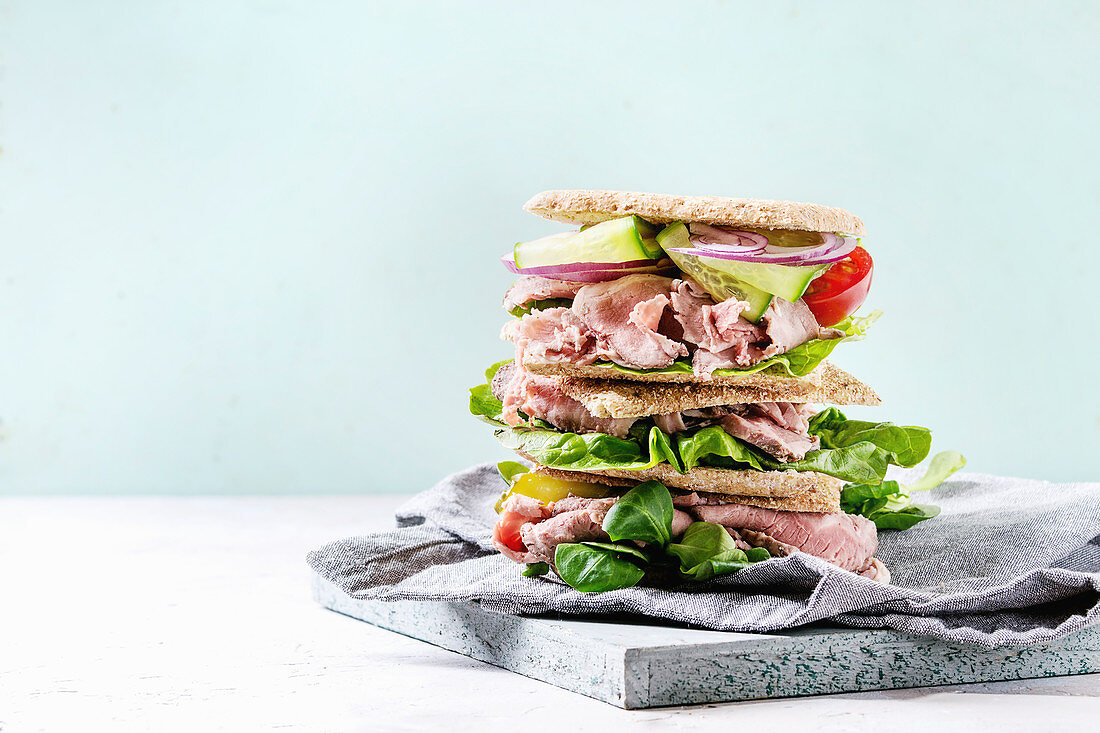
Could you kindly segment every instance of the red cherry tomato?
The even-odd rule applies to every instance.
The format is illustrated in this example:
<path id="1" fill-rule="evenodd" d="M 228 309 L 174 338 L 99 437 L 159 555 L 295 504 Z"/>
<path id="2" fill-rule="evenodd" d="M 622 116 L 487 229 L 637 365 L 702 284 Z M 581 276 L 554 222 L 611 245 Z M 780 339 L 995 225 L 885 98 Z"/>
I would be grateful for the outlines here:
<path id="1" fill-rule="evenodd" d="M 493 535 L 494 540 L 507 547 L 517 552 L 526 552 L 527 548 L 520 538 L 519 530 L 529 519 L 516 512 L 505 511 L 501 514 L 494 528 Z"/>
<path id="2" fill-rule="evenodd" d="M 826 327 L 834 325 L 856 311 L 864 301 L 868 293 L 872 279 L 873 261 L 868 252 L 862 247 L 857 247 L 848 258 L 835 263 L 820 276 L 814 279 L 804 295 L 803 299 L 821 326 Z"/>

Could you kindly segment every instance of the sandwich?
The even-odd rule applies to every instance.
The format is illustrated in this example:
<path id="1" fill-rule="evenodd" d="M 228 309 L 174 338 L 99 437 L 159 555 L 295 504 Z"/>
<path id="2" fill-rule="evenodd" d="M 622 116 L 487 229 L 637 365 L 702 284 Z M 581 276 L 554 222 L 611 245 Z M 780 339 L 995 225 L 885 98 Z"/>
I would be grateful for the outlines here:
<path id="1" fill-rule="evenodd" d="M 513 356 L 488 368 L 484 383 L 471 389 L 470 410 L 491 425 L 499 441 L 525 461 L 498 464 L 504 485 L 493 535 L 495 547 L 532 577 L 552 571 L 579 591 L 597 592 L 635 585 L 703 581 L 779 556 L 803 552 L 876 581 L 889 582 L 889 571 L 876 556 L 879 529 L 906 529 L 939 513 L 937 507 L 913 503 L 911 494 L 933 488 L 966 462 L 958 453 L 944 452 L 932 459 L 926 476 L 907 487 L 886 478 L 888 466 L 914 467 L 930 454 L 931 436 L 928 428 L 849 419 L 840 407 L 880 405 L 874 389 L 830 362 L 840 345 L 863 338 L 880 313 L 858 314 L 870 289 L 874 261 L 862 244 L 863 222 L 843 209 L 794 202 L 605 191 L 548 191 L 527 201 L 526 210 L 574 228 L 515 245 L 501 260 L 515 277 L 502 302 L 509 315 L 501 334 L 514 348 Z"/>

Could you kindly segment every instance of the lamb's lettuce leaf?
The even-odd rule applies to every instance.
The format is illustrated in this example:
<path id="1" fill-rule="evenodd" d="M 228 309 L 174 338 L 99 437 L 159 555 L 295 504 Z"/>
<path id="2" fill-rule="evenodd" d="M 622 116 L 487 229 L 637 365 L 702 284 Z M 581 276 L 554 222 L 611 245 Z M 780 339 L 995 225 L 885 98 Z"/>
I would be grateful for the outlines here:
<path id="1" fill-rule="evenodd" d="M 664 547 L 671 540 L 671 527 L 674 510 L 671 496 L 667 488 L 657 481 L 647 481 L 636 486 L 611 507 L 604 520 L 603 527 L 613 541 L 628 540 L 639 541 Z"/>
<path id="2" fill-rule="evenodd" d="M 549 571 L 549 566 L 546 562 L 529 563 L 521 574 L 526 577 L 538 577 L 547 574 Z"/>
<path id="3" fill-rule="evenodd" d="M 671 579 L 703 581 L 742 569 L 752 563 L 770 559 L 770 554 L 760 547 L 745 551 L 739 550 L 728 532 L 720 525 L 703 522 L 692 522 L 677 543 L 670 544 L 673 509 L 671 494 L 664 485 L 656 481 L 647 481 L 628 491 L 608 512 L 601 526 L 613 542 L 593 542 L 563 543 L 556 546 L 554 564 L 559 576 L 572 587 L 582 592 L 601 592 L 631 587 L 638 583 L 649 573 Z"/>
<path id="4" fill-rule="evenodd" d="M 592 547 L 582 543 L 561 543 L 555 549 L 554 565 L 560 577 L 571 586 L 580 592 L 602 592 L 631 587 L 637 584 L 645 575 L 645 571 L 624 554 L 599 547 Z"/>
<path id="5" fill-rule="evenodd" d="M 715 576 L 732 572 L 742 569 L 753 563 L 769 559 L 771 554 L 764 548 L 755 548 L 745 551 L 738 548 L 730 535 L 722 525 L 698 521 L 690 525 L 678 543 L 669 545 L 668 552 L 679 560 L 681 574 L 697 581 L 707 580 Z"/>

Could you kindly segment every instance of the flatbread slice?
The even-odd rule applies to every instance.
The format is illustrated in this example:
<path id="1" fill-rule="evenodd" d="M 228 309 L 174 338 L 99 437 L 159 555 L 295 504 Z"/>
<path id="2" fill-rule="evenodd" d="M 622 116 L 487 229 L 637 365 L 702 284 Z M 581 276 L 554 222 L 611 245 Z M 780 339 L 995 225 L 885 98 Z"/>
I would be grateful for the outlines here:
<path id="1" fill-rule="evenodd" d="M 592 415 L 603 418 L 633 418 L 724 405 L 772 402 L 817 403 L 843 405 L 878 405 L 882 401 L 871 388 L 850 374 L 824 361 L 813 373 L 814 379 L 790 385 L 756 386 L 727 386 L 696 382 L 688 384 L 648 383 L 575 377 L 564 377 L 559 380 L 561 390 L 569 397 L 582 403 Z"/>
<path id="2" fill-rule="evenodd" d="M 567 471 L 535 465 L 538 473 L 569 480 L 588 480 L 609 485 L 629 487 L 654 478 L 668 487 L 717 496 L 724 502 L 784 511 L 802 511 L 822 513 L 840 513 L 840 493 L 844 481 L 816 472 L 738 470 L 697 467 L 685 474 L 679 474 L 665 463 L 645 471 Z"/>
<path id="3" fill-rule="evenodd" d="M 582 225 L 633 215 L 654 223 L 679 221 L 761 229 L 780 229 L 842 233 L 852 235 L 864 235 L 863 221 L 846 210 L 812 203 L 712 196 L 685 196 L 637 192 L 586 190 L 555 190 L 538 193 L 524 205 L 525 210 L 550 220 Z"/>

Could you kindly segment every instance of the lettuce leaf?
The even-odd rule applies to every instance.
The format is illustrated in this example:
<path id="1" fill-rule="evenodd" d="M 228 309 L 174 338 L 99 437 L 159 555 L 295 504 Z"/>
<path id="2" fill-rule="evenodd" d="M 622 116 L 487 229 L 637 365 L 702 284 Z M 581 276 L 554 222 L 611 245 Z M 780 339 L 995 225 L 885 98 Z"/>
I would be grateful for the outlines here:
<path id="1" fill-rule="evenodd" d="M 944 451 L 933 457 L 924 476 L 906 487 L 895 481 L 886 481 L 876 484 L 855 484 L 845 487 L 841 494 L 841 507 L 846 513 L 862 515 L 873 521 L 878 529 L 907 529 L 922 521 L 935 517 L 941 512 L 938 506 L 913 503 L 910 497 L 911 492 L 932 490 L 967 463 L 960 453 L 953 451 Z"/>
<path id="2" fill-rule="evenodd" d="M 669 436 L 654 426 L 649 429 L 645 444 L 632 437 L 621 438 L 601 433 L 576 434 L 538 428 L 504 427 L 495 433 L 504 447 L 522 452 L 544 466 L 566 470 L 599 470 L 603 469 L 640 470 L 651 468 L 662 462 L 668 462 L 680 472 L 684 472 L 682 462 L 674 450 Z"/>
<path id="3" fill-rule="evenodd" d="M 906 467 L 914 466 L 927 457 L 931 444 L 931 432 L 926 428 L 894 425 L 890 423 L 876 423 L 849 419 L 834 406 L 820 412 L 810 419 L 809 433 L 819 437 L 823 448 L 845 448 L 868 442 L 881 450 L 880 460 Z"/>
<path id="4" fill-rule="evenodd" d="M 571 307 L 573 300 L 568 298 L 551 298 L 547 299 L 530 301 L 525 304 L 517 306 L 508 311 L 510 315 L 519 318 L 530 313 L 534 310 L 544 310 L 556 307 Z"/>
<path id="5" fill-rule="evenodd" d="M 814 339 L 781 354 L 765 360 L 751 367 L 740 369 L 718 369 L 713 374 L 721 376 L 745 375 L 766 371 L 777 376 L 803 377 L 810 373 L 825 360 L 840 343 L 862 339 L 873 323 L 881 317 L 882 311 L 873 311 L 866 316 L 858 317 L 850 316 L 834 326 L 844 332 L 845 336 L 835 339 Z M 597 362 L 594 366 L 625 373 L 638 374 L 693 374 L 693 369 L 690 361 L 681 358 L 668 367 L 659 369 L 638 370 L 607 362 Z"/>

